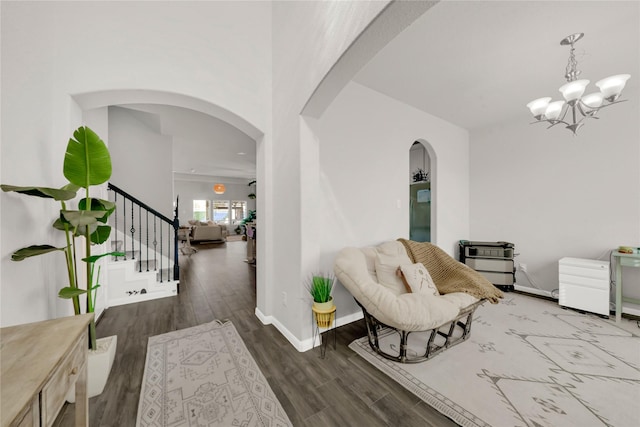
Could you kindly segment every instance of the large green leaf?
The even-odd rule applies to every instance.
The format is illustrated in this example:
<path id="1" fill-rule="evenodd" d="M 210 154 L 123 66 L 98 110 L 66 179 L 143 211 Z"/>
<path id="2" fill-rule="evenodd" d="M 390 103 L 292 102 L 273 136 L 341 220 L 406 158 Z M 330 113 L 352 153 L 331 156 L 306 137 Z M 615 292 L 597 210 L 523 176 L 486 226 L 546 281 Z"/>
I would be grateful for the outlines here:
<path id="1" fill-rule="evenodd" d="M 80 188 L 82 188 L 77 185 L 70 183 L 68 183 L 60 189 L 70 191 L 73 191 L 75 194 Z"/>
<path id="2" fill-rule="evenodd" d="M 92 243 L 96 244 L 100 244 L 104 243 L 108 239 L 110 235 L 111 227 L 107 225 L 98 225 L 95 231 L 92 232 L 90 238 Z"/>
<path id="3" fill-rule="evenodd" d="M 73 227 L 84 226 L 94 224 L 108 212 L 104 211 L 94 211 L 82 210 L 78 211 L 72 210 L 61 210 L 61 219 L 65 220 L 70 223 Z"/>
<path id="4" fill-rule="evenodd" d="M 106 256 L 122 256 L 126 255 L 122 252 L 114 252 L 116 251 L 97 255 L 93 255 L 89 257 L 83 258 L 82 261 L 89 263 L 94 263 L 101 258 L 105 257 Z"/>
<path id="5" fill-rule="evenodd" d="M 74 237 L 86 236 L 86 226 L 80 225 L 76 227 L 64 218 L 64 217 L 61 213 L 60 217 L 55 220 L 52 226 L 57 230 L 66 231 L 65 226 L 66 225 L 69 231 L 72 231 Z M 94 233 L 98 226 L 97 219 L 95 222 L 89 225 L 89 229 L 90 233 Z"/>
<path id="6" fill-rule="evenodd" d="M 91 198 L 91 207 L 87 210 L 96 211 L 103 211 L 107 213 L 104 216 L 98 219 L 99 222 L 104 223 L 108 222 L 108 218 L 114 211 L 116 206 L 113 202 L 106 200 L 94 198 Z M 79 201 L 78 206 L 79 210 L 86 210 L 87 208 L 86 198 L 84 198 Z"/>
<path id="7" fill-rule="evenodd" d="M 57 251 L 62 251 L 66 248 L 59 248 L 49 245 L 33 245 L 28 247 L 19 249 L 13 253 L 11 259 L 14 261 L 21 261 L 26 258 L 41 255 L 52 252 Z"/>
<path id="8" fill-rule="evenodd" d="M 1 189 L 6 192 L 17 192 L 17 193 L 45 198 L 52 198 L 58 201 L 68 200 L 72 199 L 76 196 L 76 192 L 66 188 L 58 189 L 46 187 L 19 186 L 7 185 L 0 185 Z"/>
<path id="9" fill-rule="evenodd" d="M 65 231 L 65 224 L 66 224 L 70 227 L 70 223 L 63 221 L 60 217 L 56 219 L 52 225 L 52 227 L 58 230 Z"/>
<path id="10" fill-rule="evenodd" d="M 74 133 L 74 138 L 70 138 L 65 155 L 63 167 L 64 176 L 73 184 L 77 185 L 83 188 L 87 188 L 92 185 L 99 185 L 109 180 L 112 172 L 111 158 L 107 147 L 97 134 L 87 127 L 84 126 L 77 129 Z"/>
<path id="11" fill-rule="evenodd" d="M 70 299 L 83 294 L 87 292 L 86 290 L 79 288 L 69 287 L 65 287 L 59 290 L 58 297 L 66 299 Z"/>

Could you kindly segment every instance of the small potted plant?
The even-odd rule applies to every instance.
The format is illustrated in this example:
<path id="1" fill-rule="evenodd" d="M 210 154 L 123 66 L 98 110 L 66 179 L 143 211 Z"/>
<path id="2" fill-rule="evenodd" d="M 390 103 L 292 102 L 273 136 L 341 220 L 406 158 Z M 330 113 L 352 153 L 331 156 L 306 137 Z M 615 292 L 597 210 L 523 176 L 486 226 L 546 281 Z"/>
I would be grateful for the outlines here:
<path id="1" fill-rule="evenodd" d="M 332 294 L 335 277 L 330 274 L 319 273 L 312 275 L 307 285 L 307 289 L 313 300 L 313 311 L 315 315 L 316 321 L 319 327 L 326 328 L 330 326 L 335 315 L 335 306 L 333 302 Z"/>

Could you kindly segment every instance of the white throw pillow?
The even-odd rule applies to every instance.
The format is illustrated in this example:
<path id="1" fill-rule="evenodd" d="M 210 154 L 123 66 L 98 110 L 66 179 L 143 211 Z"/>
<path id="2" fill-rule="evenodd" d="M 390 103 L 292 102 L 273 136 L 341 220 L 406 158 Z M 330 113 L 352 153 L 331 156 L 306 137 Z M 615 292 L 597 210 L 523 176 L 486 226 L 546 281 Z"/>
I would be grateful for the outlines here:
<path id="1" fill-rule="evenodd" d="M 421 263 L 417 263 L 415 264 L 401 265 L 400 268 L 407 285 L 413 293 L 426 293 L 436 295 L 436 296 L 440 295 L 438 290 L 429 273 L 425 266 Z"/>
<path id="2" fill-rule="evenodd" d="M 378 283 L 384 286 L 396 295 L 403 294 L 407 292 L 401 278 L 397 273 L 398 268 L 400 267 L 401 260 L 397 257 L 378 253 L 375 262 L 375 267 Z"/>

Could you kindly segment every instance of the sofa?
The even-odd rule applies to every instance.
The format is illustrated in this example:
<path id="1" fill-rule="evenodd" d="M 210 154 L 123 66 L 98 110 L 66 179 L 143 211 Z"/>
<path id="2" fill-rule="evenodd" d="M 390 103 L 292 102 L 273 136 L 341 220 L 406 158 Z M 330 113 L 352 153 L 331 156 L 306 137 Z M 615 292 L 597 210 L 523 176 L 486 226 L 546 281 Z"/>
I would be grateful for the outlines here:
<path id="1" fill-rule="evenodd" d="M 189 221 L 191 229 L 190 237 L 191 243 L 197 243 L 214 241 L 217 242 L 225 242 L 228 234 L 227 228 L 225 224 L 217 224 L 211 221 L 207 222 L 194 221 Z"/>

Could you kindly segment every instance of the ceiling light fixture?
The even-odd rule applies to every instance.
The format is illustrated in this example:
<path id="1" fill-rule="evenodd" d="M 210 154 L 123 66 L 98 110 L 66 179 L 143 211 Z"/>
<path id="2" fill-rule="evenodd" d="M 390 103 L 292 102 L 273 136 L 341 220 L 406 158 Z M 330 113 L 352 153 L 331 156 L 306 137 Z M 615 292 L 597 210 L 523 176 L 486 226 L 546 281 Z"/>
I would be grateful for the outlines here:
<path id="1" fill-rule="evenodd" d="M 559 43 L 563 45 L 570 45 L 571 49 L 565 76 L 568 83 L 558 88 L 565 100 L 551 102 L 551 97 L 545 97 L 537 99 L 527 104 L 536 121 L 532 123 L 550 123 L 549 128 L 561 123 L 575 135 L 578 129 L 584 124 L 583 120 L 587 118 L 599 119 L 595 114 L 602 108 L 624 101 L 619 99 L 626 82 L 630 78 L 629 74 L 614 75 L 603 79 L 594 84 L 601 90 L 583 96 L 586 88 L 591 81 L 577 78 L 581 72 L 577 68 L 577 62 L 574 52 L 574 44 L 583 37 L 585 33 L 576 33 L 565 38 Z M 568 111 L 571 111 L 571 117 L 565 121 Z"/>
<path id="2" fill-rule="evenodd" d="M 213 186 L 214 193 L 217 194 L 224 194 L 226 189 L 224 184 L 222 184 L 218 183 Z"/>

